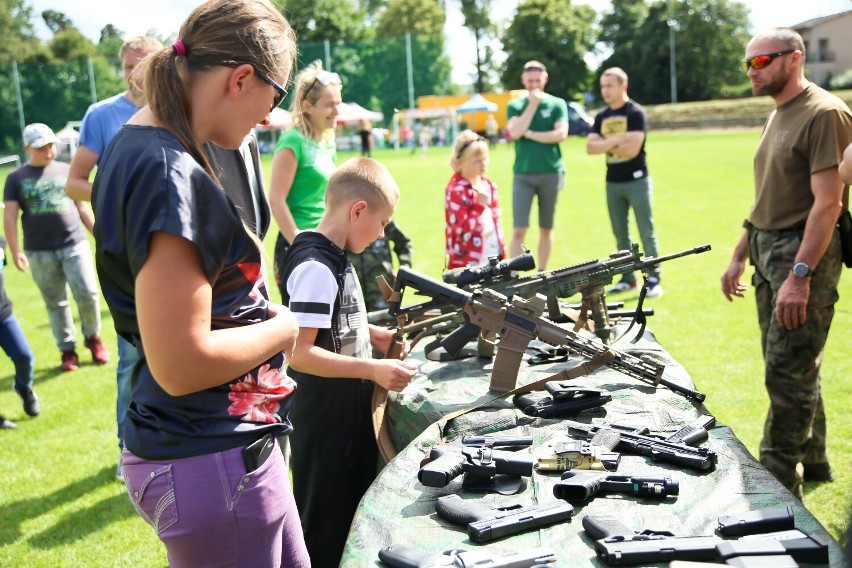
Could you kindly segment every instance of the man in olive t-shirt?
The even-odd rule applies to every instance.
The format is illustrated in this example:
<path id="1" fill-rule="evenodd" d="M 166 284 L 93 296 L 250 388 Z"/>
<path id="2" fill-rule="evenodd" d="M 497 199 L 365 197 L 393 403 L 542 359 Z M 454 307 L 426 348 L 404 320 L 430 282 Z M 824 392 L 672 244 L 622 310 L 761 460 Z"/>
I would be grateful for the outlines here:
<path id="1" fill-rule="evenodd" d="M 534 195 L 538 197 L 539 228 L 540 234 L 537 255 L 538 268 L 545 270 L 554 241 L 553 226 L 558 191 L 562 188 L 564 169 L 561 153 L 560 144 L 568 136 L 568 122 L 567 105 L 565 100 L 543 92 L 549 76 L 542 62 L 531 61 L 525 64 L 520 80 L 529 93 L 527 97 L 512 100 L 507 107 L 507 129 L 512 140 L 515 140 L 515 154 L 513 188 L 513 232 L 509 250 L 510 256 L 518 256 L 521 252 L 528 226 L 531 207 Z"/>
<path id="2" fill-rule="evenodd" d="M 776 105 L 766 124 L 754 158 L 755 200 L 732 259 L 721 279 L 722 292 L 730 302 L 733 296 L 742 297 L 748 286 L 741 280 L 747 258 L 755 267 L 754 284 L 765 364 L 765 382 L 771 402 L 760 447 L 760 461 L 780 482 L 801 498 L 803 481 L 821 482 L 833 480 L 826 452 L 826 426 L 819 372 L 825 343 L 838 297 L 837 288 L 841 267 L 841 245 L 836 227 L 844 192 L 848 190 L 837 172 L 844 148 L 852 141 L 852 113 L 843 101 L 806 80 L 803 70 L 805 58 L 804 43 L 797 32 L 787 29 L 774 29 L 757 35 L 749 42 L 743 63 L 755 95 L 771 95 Z"/>

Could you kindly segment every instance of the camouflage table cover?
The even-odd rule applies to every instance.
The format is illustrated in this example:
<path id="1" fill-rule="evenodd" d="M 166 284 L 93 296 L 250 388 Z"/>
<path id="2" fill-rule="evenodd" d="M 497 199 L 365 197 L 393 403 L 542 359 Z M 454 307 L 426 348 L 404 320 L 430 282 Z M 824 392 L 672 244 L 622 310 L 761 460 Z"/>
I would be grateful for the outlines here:
<path id="1" fill-rule="evenodd" d="M 428 361 L 419 345 L 409 359 L 420 364 L 421 372 L 401 394 L 392 393 L 387 412 L 392 428 L 392 439 L 401 453 L 385 467 L 362 500 L 352 524 L 341 567 L 379 566 L 378 550 L 392 544 L 404 544 L 429 553 L 455 548 L 470 549 L 485 547 L 496 556 L 537 547 L 551 547 L 558 557 L 554 567 L 606 565 L 595 557 L 592 541 L 583 535 L 581 520 L 585 514 L 610 514 L 638 532 L 645 528 L 669 530 L 679 536 L 712 535 L 720 515 L 790 504 L 795 512 L 796 527 L 808 533 L 817 533 L 829 541 L 831 566 L 843 566 L 842 549 L 810 512 L 753 457 L 727 426 L 717 424 L 710 432 L 709 440 L 703 443 L 719 455 L 715 471 L 703 473 L 654 462 L 647 458 L 623 454 L 617 474 L 669 476 L 680 483 L 680 496 L 660 502 L 611 495 L 598 497 L 576 508 L 572 520 L 482 545 L 470 542 L 464 528 L 449 524 L 435 514 L 435 501 L 440 496 L 456 493 L 493 508 L 517 504 L 532 506 L 554 501 L 553 486 L 560 478 L 558 473 L 534 471 L 516 495 L 474 494 L 462 491 L 460 477 L 444 488 L 423 487 L 416 478 L 420 462 L 436 442 L 458 440 L 470 434 L 531 435 L 534 440 L 532 450 L 567 429 L 560 419 L 529 418 L 504 399 L 450 421 L 442 431 L 436 421 L 448 413 L 484 402 L 496 395 L 488 390 L 491 362 L 476 357 L 447 363 Z M 579 386 L 589 386 L 609 391 L 613 401 L 572 418 L 579 422 L 621 421 L 643 425 L 660 434 L 671 434 L 706 411 L 703 406 L 662 387 L 657 388 L 605 367 L 574 381 Z M 664 378 L 694 389 L 689 375 L 660 345 L 648 330 L 637 344 L 618 342 L 613 346 L 634 355 L 648 354 L 666 365 Z M 533 366 L 523 362 L 517 384 L 527 384 L 578 364 L 584 360 L 577 356 L 564 362 Z"/>

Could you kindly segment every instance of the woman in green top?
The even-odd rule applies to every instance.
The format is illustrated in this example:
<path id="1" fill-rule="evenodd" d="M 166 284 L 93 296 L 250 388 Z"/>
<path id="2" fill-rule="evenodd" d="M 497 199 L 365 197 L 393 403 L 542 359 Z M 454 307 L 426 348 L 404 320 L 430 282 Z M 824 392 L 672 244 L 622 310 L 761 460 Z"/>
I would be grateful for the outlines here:
<path id="1" fill-rule="evenodd" d="M 280 137 L 272 163 L 269 201 L 272 212 L 280 231 L 276 242 L 274 256 L 275 277 L 280 289 L 282 284 L 279 280 L 281 262 L 289 245 L 300 231 L 316 228 L 324 211 L 324 196 L 329 177 L 335 169 L 336 151 L 334 136 L 341 96 L 342 85 L 339 75 L 322 69 L 321 62 L 317 61 L 304 69 L 295 79 L 295 94 L 291 109 L 294 126 Z"/>

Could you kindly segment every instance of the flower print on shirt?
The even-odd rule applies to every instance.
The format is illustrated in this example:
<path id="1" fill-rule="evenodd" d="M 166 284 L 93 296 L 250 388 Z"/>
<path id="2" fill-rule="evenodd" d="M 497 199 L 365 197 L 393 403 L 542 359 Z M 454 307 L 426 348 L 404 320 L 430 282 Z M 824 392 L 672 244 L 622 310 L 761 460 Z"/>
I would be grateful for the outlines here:
<path id="1" fill-rule="evenodd" d="M 276 423 L 281 421 L 277 413 L 280 407 L 279 401 L 285 398 L 295 390 L 295 382 L 278 368 L 272 367 L 268 364 L 263 364 L 257 370 L 256 379 L 252 372 L 246 374 L 244 379 L 231 385 L 229 415 L 234 416 L 242 416 L 242 420 L 250 422 Z"/>

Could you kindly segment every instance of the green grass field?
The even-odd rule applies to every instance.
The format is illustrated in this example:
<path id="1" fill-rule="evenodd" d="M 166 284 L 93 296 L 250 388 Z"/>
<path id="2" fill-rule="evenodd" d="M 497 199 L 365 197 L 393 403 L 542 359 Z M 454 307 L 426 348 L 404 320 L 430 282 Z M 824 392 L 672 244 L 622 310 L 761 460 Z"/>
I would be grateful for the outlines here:
<path id="1" fill-rule="evenodd" d="M 58 369 L 59 359 L 39 294 L 29 275 L 20 274 L 11 265 L 6 267 L 6 284 L 17 315 L 37 356 L 35 385 L 42 402 L 42 416 L 28 420 L 12 390 L 13 372 L 10 360 L 0 359 L 0 413 L 18 422 L 18 430 L 0 432 L 0 480 L 0 566 L 166 566 L 165 551 L 147 524 L 138 517 L 113 473 L 117 455 L 114 414 L 115 394 L 115 359 L 102 368 L 91 365 L 89 353 L 80 353 L 84 364 L 78 372 L 63 374 Z M 655 188 L 655 212 L 661 255 L 709 242 L 713 251 L 671 262 L 663 270 L 664 297 L 648 301 L 656 313 L 649 324 L 661 342 L 688 370 L 699 389 L 707 394 L 706 406 L 720 422 L 729 425 L 755 455 L 767 406 L 753 297 L 729 305 L 719 291 L 719 278 L 727 263 L 752 199 L 751 161 L 759 133 L 754 131 L 710 133 L 700 132 L 652 133 L 647 146 Z M 805 504 L 836 538 L 845 533 L 852 499 L 852 386 L 845 373 L 852 369 L 852 340 L 849 333 L 852 279 L 846 271 L 841 281 L 841 296 L 824 361 L 823 382 L 835 483 L 805 486 Z M 556 220 L 557 242 L 550 268 L 608 255 L 615 248 L 604 203 L 604 158 L 586 156 L 583 139 L 571 138 L 563 145 L 568 170 L 567 185 L 560 198 Z M 387 150 L 373 154 L 391 169 L 403 192 L 395 219 L 415 242 L 414 269 L 437 277 L 443 265 L 443 189 L 450 175 L 448 148 L 432 148 L 425 157 Z M 492 154 L 490 174 L 502 191 L 504 228 L 511 227 L 511 146 L 499 146 Z M 115 337 L 107 308 L 103 303 L 104 337 L 114 357 Z M 538 232 L 532 228 L 528 244 L 534 252 Z M 271 259 L 274 239 L 271 235 L 264 243 Z"/>

